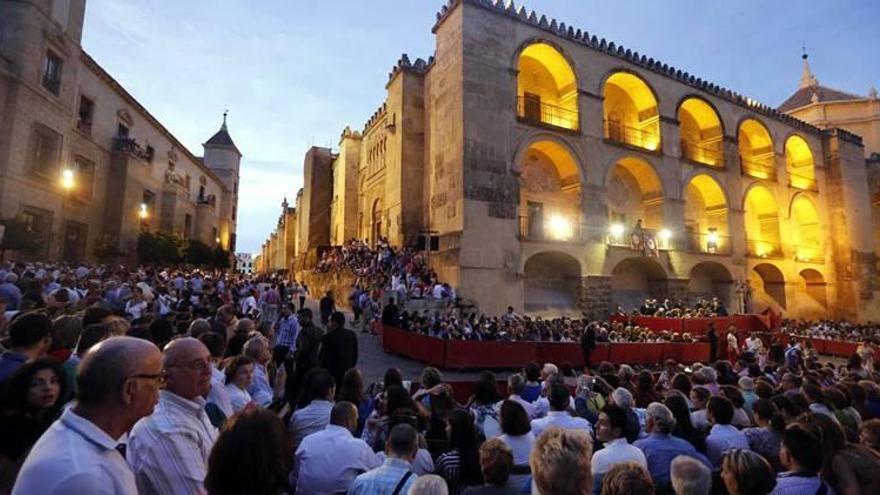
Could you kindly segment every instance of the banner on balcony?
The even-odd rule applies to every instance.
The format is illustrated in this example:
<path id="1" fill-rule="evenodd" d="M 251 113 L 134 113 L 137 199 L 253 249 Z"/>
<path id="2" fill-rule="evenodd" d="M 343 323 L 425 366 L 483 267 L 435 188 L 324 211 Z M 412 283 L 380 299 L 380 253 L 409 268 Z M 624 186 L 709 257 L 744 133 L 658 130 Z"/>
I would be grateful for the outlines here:
<path id="1" fill-rule="evenodd" d="M 658 247 L 657 240 L 654 235 L 648 234 L 644 234 L 644 244 L 645 248 L 644 251 L 644 255 L 648 257 L 659 257 L 659 252 Z"/>

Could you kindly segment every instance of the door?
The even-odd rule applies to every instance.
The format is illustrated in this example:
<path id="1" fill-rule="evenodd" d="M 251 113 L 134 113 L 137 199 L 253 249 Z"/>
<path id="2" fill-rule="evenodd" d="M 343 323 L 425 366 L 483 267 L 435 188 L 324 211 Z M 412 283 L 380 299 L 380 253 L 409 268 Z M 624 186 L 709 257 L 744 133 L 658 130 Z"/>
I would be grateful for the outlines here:
<path id="1" fill-rule="evenodd" d="M 539 239 L 544 237 L 544 230 L 543 226 L 544 220 L 544 212 L 542 203 L 529 201 L 527 205 L 528 215 L 528 233 L 529 237 Z"/>
<path id="2" fill-rule="evenodd" d="M 523 94 L 524 100 L 524 117 L 530 121 L 541 122 L 541 100 L 540 95 L 526 92 Z"/>
<path id="3" fill-rule="evenodd" d="M 63 258 L 65 262 L 72 264 L 81 262 L 84 258 L 85 250 L 86 234 L 84 225 L 72 222 L 67 222 L 65 229 L 63 251 Z"/>

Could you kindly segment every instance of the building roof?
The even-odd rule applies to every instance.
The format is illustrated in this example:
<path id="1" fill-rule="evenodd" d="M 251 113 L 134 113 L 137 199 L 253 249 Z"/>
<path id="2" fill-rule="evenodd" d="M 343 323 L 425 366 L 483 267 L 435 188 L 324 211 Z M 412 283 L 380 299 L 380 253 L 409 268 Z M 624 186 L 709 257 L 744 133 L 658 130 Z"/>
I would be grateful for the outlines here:
<path id="1" fill-rule="evenodd" d="M 787 99 L 778 107 L 778 111 L 786 112 L 812 104 L 823 102 L 837 101 L 860 100 L 865 98 L 821 85 L 811 71 L 808 61 L 808 56 L 805 52 L 802 57 L 803 61 L 803 70 L 798 90 Z"/>
<path id="2" fill-rule="evenodd" d="M 225 146 L 233 148 L 240 156 L 241 153 L 236 146 L 228 132 L 226 120 L 227 116 L 227 112 L 224 112 L 223 117 L 223 122 L 220 129 L 207 141 L 203 144 L 206 146 Z"/>

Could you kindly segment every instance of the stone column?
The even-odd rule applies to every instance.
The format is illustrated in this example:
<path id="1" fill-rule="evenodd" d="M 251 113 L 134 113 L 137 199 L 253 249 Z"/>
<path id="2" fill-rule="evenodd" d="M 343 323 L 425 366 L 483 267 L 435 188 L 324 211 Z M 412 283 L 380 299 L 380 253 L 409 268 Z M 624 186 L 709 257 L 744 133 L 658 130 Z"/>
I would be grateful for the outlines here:
<path id="1" fill-rule="evenodd" d="M 611 281 L 610 277 L 600 276 L 588 276 L 581 279 L 579 291 L 579 306 L 589 320 L 606 320 L 613 310 L 613 302 L 611 296 Z"/>

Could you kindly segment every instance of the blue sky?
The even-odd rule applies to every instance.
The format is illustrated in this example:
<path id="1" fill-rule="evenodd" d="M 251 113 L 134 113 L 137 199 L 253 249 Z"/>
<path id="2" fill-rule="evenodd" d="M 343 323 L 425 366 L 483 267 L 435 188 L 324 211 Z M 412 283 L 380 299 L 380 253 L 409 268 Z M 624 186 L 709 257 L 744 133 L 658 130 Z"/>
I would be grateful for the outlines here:
<path id="1" fill-rule="evenodd" d="M 197 155 L 202 153 L 201 144 L 217 130 L 224 108 L 229 108 L 229 131 L 243 154 L 239 222 L 239 251 L 255 252 L 276 223 L 284 195 L 292 200 L 302 184 L 302 157 L 310 145 L 335 146 L 345 124 L 358 130 L 383 100 L 387 73 L 402 53 L 425 58 L 435 51 L 431 31 L 441 0 L 88 0 L 83 43 L 88 52 Z M 875 0 L 793 1 L 633 0 L 612 2 L 588 0 L 533 0 L 517 3 L 614 42 L 776 107 L 796 89 L 801 70 L 800 47 L 806 44 L 814 73 L 823 85 L 864 95 L 873 84 L 880 89 L 880 30 L 876 29 L 880 3 Z"/>

